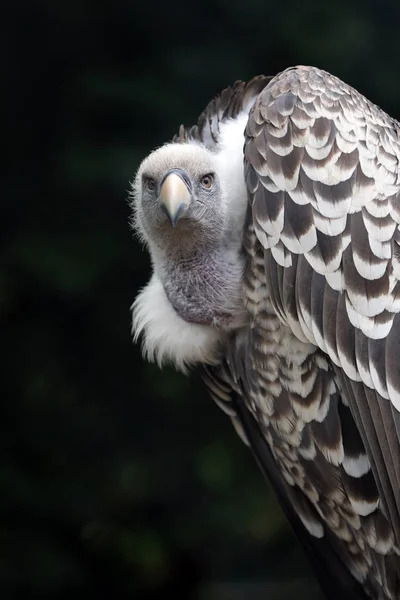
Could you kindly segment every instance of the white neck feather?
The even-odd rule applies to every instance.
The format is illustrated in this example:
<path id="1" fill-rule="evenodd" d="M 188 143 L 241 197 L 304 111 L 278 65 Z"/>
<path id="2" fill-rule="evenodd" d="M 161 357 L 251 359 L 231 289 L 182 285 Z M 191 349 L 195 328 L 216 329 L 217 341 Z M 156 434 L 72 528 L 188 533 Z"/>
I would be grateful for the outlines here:
<path id="1" fill-rule="evenodd" d="M 223 195 L 223 200 L 226 204 L 226 212 L 229 222 L 230 231 L 234 231 L 238 233 L 240 244 L 242 240 L 243 226 L 247 208 L 247 191 L 244 179 L 243 154 L 244 138 L 244 132 L 248 118 L 248 112 L 241 113 L 234 119 L 230 119 L 220 124 L 220 134 L 217 154 L 216 157 L 218 165 L 218 173 L 222 183 Z"/>
<path id="2" fill-rule="evenodd" d="M 219 349 L 225 333 L 210 326 L 189 323 L 178 316 L 168 300 L 161 282 L 154 273 L 151 280 L 140 292 L 132 306 L 133 313 L 132 331 L 135 342 L 143 332 L 143 353 L 150 362 L 157 362 L 160 367 L 167 363 L 173 363 L 177 369 L 186 372 L 188 368 L 197 363 L 206 363 L 211 364 L 217 362 Z"/>

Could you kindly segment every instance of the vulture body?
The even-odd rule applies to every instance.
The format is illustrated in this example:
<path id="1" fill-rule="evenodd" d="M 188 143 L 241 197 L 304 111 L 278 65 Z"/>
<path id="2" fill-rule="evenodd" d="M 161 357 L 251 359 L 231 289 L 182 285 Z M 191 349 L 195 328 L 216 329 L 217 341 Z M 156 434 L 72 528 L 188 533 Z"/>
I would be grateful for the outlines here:
<path id="1" fill-rule="evenodd" d="M 142 333 L 144 354 L 151 360 L 173 362 L 181 371 L 192 365 L 200 366 L 212 397 L 228 415 L 270 481 L 287 516 L 310 557 L 327 598 L 394 600 L 400 597 L 400 265 L 400 124 L 341 80 L 317 68 L 300 66 L 286 70 L 273 78 L 258 76 L 248 83 L 237 82 L 209 104 L 194 128 L 182 128 L 172 142 L 154 151 L 141 164 L 133 186 L 134 226 L 149 250 L 153 266 L 152 278 L 133 304 L 133 331 L 136 338 Z"/>

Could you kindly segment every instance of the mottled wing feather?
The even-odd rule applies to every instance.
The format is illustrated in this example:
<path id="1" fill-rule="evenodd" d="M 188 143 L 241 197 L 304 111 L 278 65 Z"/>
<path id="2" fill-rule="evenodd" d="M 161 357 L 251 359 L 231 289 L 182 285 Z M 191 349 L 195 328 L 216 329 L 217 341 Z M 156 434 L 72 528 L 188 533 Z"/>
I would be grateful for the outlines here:
<path id="1" fill-rule="evenodd" d="M 319 481 L 324 490 L 317 490 L 321 498 L 314 503 L 323 522 L 342 539 L 352 572 L 367 587 L 371 584 L 376 597 L 394 598 L 400 593 L 398 548 L 400 544 L 400 412 L 400 304 L 399 300 L 400 260 L 400 143 L 398 123 L 342 81 L 316 68 L 298 67 L 279 74 L 260 93 L 251 112 L 246 130 L 245 174 L 250 200 L 245 246 L 250 258 L 246 282 L 246 300 L 254 321 L 247 349 L 251 358 L 248 403 L 260 424 L 285 475 L 292 450 L 297 473 L 286 473 L 286 480 L 312 499 L 312 493 L 303 483 Z M 274 314 L 286 336 L 287 350 L 274 348 L 280 366 L 279 380 L 282 390 L 269 388 L 261 404 L 260 393 L 269 386 L 274 363 L 267 349 L 279 326 L 270 324 Z M 284 359 L 290 362 L 291 379 L 284 380 Z M 277 406 L 286 412 L 286 421 L 276 416 Z M 300 442 L 295 445 L 296 427 Z M 337 487 L 328 484 L 330 476 Z M 280 439 L 273 440 L 273 429 Z M 300 375 L 304 384 L 298 387 Z"/>
<path id="2" fill-rule="evenodd" d="M 291 524 L 294 532 L 303 546 L 310 560 L 327 600 L 336 600 L 340 598 L 344 600 L 366 600 L 366 596 L 359 583 L 354 580 L 339 555 L 334 549 L 335 540 L 317 538 L 309 534 L 302 524 L 294 508 L 291 496 L 291 490 L 282 477 L 270 448 L 261 432 L 257 422 L 248 410 L 240 394 L 233 394 L 232 405 L 236 412 L 236 420 L 240 422 L 252 451 L 261 470 L 270 484 L 285 515 Z"/>
<path id="3" fill-rule="evenodd" d="M 341 598 L 353 600 L 366 598 L 365 592 L 349 570 L 343 546 L 343 541 L 337 534 L 338 530 L 346 540 L 349 536 L 349 527 L 342 517 L 323 501 L 324 497 L 335 494 L 338 484 L 335 468 L 327 464 L 321 453 L 316 449 L 308 428 L 304 428 L 301 449 L 305 456 L 297 456 L 283 447 L 280 430 L 275 428 L 291 411 L 287 396 L 283 395 L 272 418 L 273 426 L 268 426 L 265 417 L 265 407 L 260 400 L 268 401 L 261 375 L 256 384 L 257 372 L 253 370 L 255 354 L 259 359 L 271 360 L 271 352 L 262 349 L 260 338 L 258 350 L 253 351 L 246 345 L 246 335 L 232 341 L 226 363 L 218 368 L 204 366 L 204 379 L 218 405 L 230 416 L 237 431 L 253 453 L 262 471 L 270 483 L 279 502 L 295 533 L 309 557 L 326 598 L 330 600 Z M 325 385 L 315 386 L 310 397 L 298 401 L 313 406 L 313 400 L 323 402 Z M 316 500 L 318 509 L 324 513 L 328 522 L 334 523 L 335 532 L 326 529 L 322 536 L 323 527 L 315 506 L 311 499 Z M 294 479 L 304 470 L 304 465 L 311 458 L 310 467 L 307 473 L 309 481 L 303 478 L 302 487 L 295 485 Z M 360 560 L 360 567 L 365 570 L 365 562 L 358 547 L 353 561 Z M 355 438 L 349 445 L 358 458 L 360 447 Z M 273 319 L 264 321 L 269 331 L 273 330 Z M 248 401 L 251 397 L 255 402 L 250 408 Z M 253 347 L 257 349 L 258 341 L 253 339 Z M 299 457 L 304 464 L 296 464 Z M 231 380 L 234 371 L 236 380 Z M 353 515 L 351 525 L 355 525 Z M 271 380 L 272 385 L 277 382 Z"/>
<path id="4" fill-rule="evenodd" d="M 387 346 L 399 350 L 398 320 L 396 316 L 400 309 L 399 287 L 400 269 L 400 171 L 399 166 L 400 144 L 398 124 L 357 92 L 334 77 L 316 69 L 302 67 L 288 70 L 273 80 L 258 97 L 249 119 L 245 155 L 254 224 L 257 236 L 264 247 L 270 249 L 275 261 L 285 267 L 293 260 L 293 255 L 303 255 L 314 271 L 324 276 L 330 287 L 343 294 L 349 326 L 363 333 L 368 342 L 368 350 L 364 348 L 350 356 L 344 354 L 340 360 L 334 347 L 329 357 L 343 369 L 357 370 L 365 384 L 376 389 L 400 409 L 400 375 L 396 361 L 381 353 Z M 312 327 L 304 327 L 304 333 L 312 344 L 316 342 Z M 310 308 L 300 296 L 300 311 L 305 317 Z M 384 346 L 377 340 L 385 340 Z"/>
<path id="5" fill-rule="evenodd" d="M 272 77 L 260 75 L 246 83 L 242 81 L 236 81 L 232 86 L 227 88 L 210 102 L 200 116 L 196 125 L 188 128 L 181 126 L 178 134 L 174 136 L 173 142 L 195 141 L 204 144 L 208 149 L 213 150 L 217 148 L 219 139 L 219 127 L 221 123 L 228 119 L 237 117 L 242 112 L 248 113 L 256 98 L 265 87 Z"/>

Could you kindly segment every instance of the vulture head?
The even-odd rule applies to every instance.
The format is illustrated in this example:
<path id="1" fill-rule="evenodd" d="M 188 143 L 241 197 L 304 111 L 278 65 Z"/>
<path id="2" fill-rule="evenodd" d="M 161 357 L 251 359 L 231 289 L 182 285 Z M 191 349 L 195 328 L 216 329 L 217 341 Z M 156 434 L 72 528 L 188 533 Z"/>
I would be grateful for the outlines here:
<path id="1" fill-rule="evenodd" d="M 218 233 L 223 236 L 227 219 L 227 211 L 224 202 L 223 185 L 215 156 L 205 148 L 194 144 L 169 144 L 151 153 L 141 164 L 136 178 L 135 189 L 138 228 L 149 242 L 150 246 L 152 241 L 170 255 L 187 254 L 200 249 L 204 245 L 213 244 Z"/>
<path id="2" fill-rule="evenodd" d="M 243 153 L 245 118 L 228 121 L 220 132 L 219 152 L 212 152 L 202 144 L 193 142 L 171 143 L 155 150 L 140 165 L 134 181 L 132 194 L 133 222 L 135 230 L 150 252 L 153 266 L 153 277 L 135 301 L 133 308 L 133 328 L 135 336 L 144 333 L 144 349 L 149 359 L 156 359 L 160 363 L 170 360 L 179 368 L 198 362 L 214 362 L 221 341 L 228 332 L 244 324 L 246 314 L 242 295 L 244 264 L 242 240 L 247 203 L 247 196 L 243 175 Z M 238 126 L 242 132 L 237 135 Z"/>

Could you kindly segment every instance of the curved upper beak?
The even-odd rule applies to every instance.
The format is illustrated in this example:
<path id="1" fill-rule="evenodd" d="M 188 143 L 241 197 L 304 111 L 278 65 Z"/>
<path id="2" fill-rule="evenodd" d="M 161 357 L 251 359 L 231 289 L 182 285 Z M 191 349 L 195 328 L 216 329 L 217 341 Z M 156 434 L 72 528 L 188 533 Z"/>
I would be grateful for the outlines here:
<path id="1" fill-rule="evenodd" d="M 180 174 L 177 169 L 166 174 L 161 184 L 159 196 L 159 204 L 161 208 L 166 214 L 172 226 L 175 227 L 179 219 L 186 213 L 191 201 L 191 195 L 187 183 Z"/>

